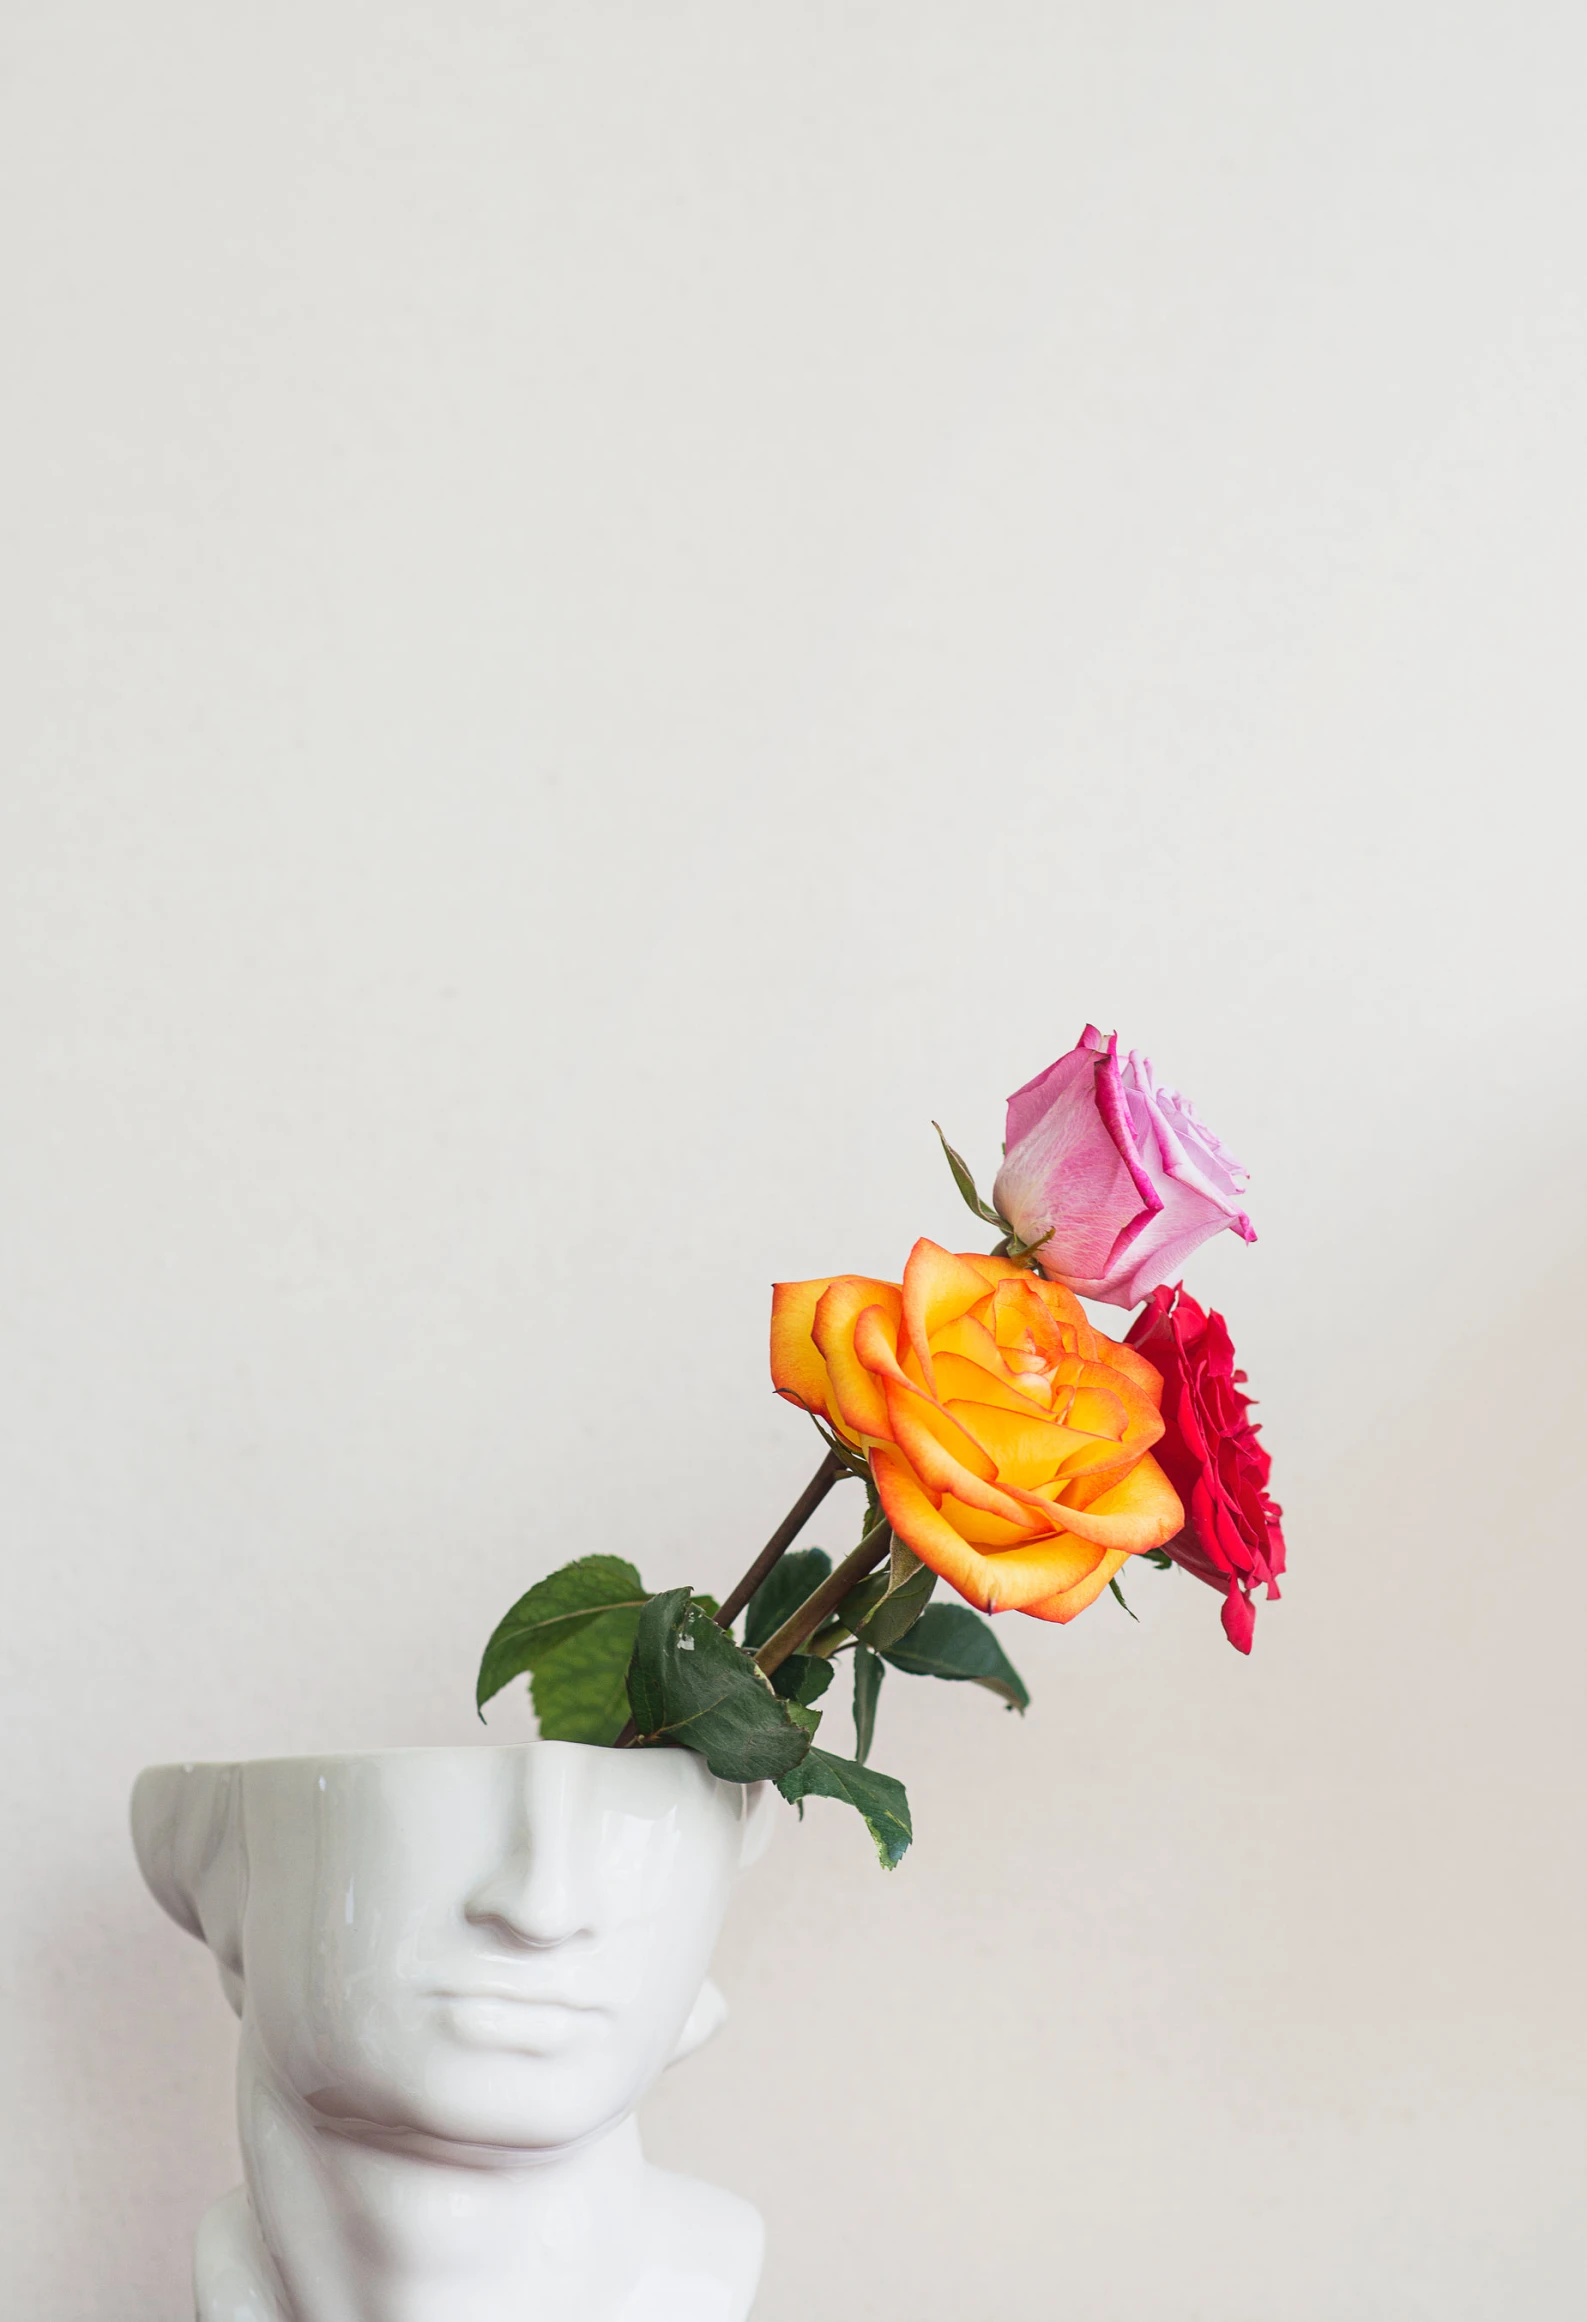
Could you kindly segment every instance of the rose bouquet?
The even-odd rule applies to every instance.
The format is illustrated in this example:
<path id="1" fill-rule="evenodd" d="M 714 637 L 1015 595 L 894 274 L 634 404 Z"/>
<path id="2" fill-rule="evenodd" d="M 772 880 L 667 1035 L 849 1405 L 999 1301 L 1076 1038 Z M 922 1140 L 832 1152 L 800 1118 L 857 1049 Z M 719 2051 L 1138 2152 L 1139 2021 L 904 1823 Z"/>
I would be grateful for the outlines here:
<path id="1" fill-rule="evenodd" d="M 1250 1652 L 1256 1588 L 1276 1597 L 1285 1558 L 1280 1516 L 1225 1322 L 1169 1280 L 1200 1243 L 1222 1228 L 1255 1239 L 1239 1201 L 1246 1173 L 1146 1059 L 1088 1026 L 1076 1046 L 1009 1099 L 1004 1158 L 988 1205 L 961 1157 L 942 1140 L 957 1187 L 974 1214 L 1000 1236 L 991 1252 L 953 1252 L 917 1239 L 896 1283 L 850 1274 L 774 1287 L 770 1367 L 775 1391 L 812 1418 L 826 1447 L 811 1483 L 722 1604 L 684 1585 L 653 1593 L 626 1559 L 599 1553 L 571 1562 L 528 1590 L 491 1635 L 478 1675 L 478 1706 L 526 1674 L 542 1737 L 624 1748 L 687 1747 L 724 1780 L 773 1782 L 788 1801 L 831 1796 L 859 1810 L 886 1866 L 898 1863 L 913 1835 L 904 1785 L 868 1763 L 886 1670 L 980 1686 L 1022 1713 L 1029 1695 L 985 1616 L 1013 1612 L 1066 1624 L 1119 1582 L 1131 1557 L 1190 1572 L 1219 1592 L 1229 1642 Z M 863 1484 L 866 1511 L 857 1546 L 839 1562 L 793 1543 L 828 1493 L 845 1478 Z M 823 1700 L 845 1655 L 852 1666 L 853 1755 L 818 1748 Z M 1121 1340 L 1103 1334 L 1080 1301 L 1142 1310 Z M 941 1581 L 958 1601 L 934 1600 Z"/>

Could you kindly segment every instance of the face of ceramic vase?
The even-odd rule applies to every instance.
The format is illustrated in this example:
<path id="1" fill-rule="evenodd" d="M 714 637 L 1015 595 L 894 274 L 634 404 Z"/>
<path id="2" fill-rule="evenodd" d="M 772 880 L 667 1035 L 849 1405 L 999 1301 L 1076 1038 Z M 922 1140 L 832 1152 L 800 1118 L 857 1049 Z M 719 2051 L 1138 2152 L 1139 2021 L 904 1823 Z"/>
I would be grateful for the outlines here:
<path id="1" fill-rule="evenodd" d="M 421 2135 L 456 2145 L 554 2151 L 593 2135 L 625 2113 L 665 2064 L 700 1988 L 744 1846 L 745 1792 L 715 1779 L 693 1753 L 540 1743 L 520 1747 L 398 1752 L 360 1758 L 264 1761 L 236 1768 L 225 1843 L 240 1853 L 233 1971 L 241 1987 L 244 2039 L 266 2081 L 331 2127 L 360 2138 Z"/>

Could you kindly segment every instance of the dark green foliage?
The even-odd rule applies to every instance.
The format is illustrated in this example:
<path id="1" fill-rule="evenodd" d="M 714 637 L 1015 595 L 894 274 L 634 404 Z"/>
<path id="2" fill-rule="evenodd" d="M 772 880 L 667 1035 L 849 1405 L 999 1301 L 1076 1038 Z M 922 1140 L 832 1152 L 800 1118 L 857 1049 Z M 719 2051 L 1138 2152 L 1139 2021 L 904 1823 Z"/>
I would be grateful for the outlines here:
<path id="1" fill-rule="evenodd" d="M 537 1661 L 529 1681 L 541 1738 L 607 1746 L 615 1742 L 629 1715 L 625 1678 L 641 1611 L 639 1607 L 611 1611 L 548 1650 Z"/>
<path id="2" fill-rule="evenodd" d="M 754 1656 L 831 1572 L 831 1559 L 819 1548 L 788 1552 L 749 1603 L 743 1646 L 714 1621 L 715 1603 L 682 1587 L 651 1596 L 627 1560 L 602 1554 L 576 1559 L 526 1592 L 498 1626 L 482 1658 L 476 1696 L 481 1707 L 515 1677 L 526 1674 L 545 1738 L 611 1746 L 631 1714 L 638 1745 L 694 1749 L 719 1778 L 743 1782 L 770 1780 L 801 1810 L 810 1795 L 837 1799 L 863 1816 L 884 1866 L 895 1867 L 912 1841 L 911 1817 L 903 1784 L 868 1767 L 886 1662 L 904 1672 L 981 1685 L 1022 1711 L 1029 1697 L 987 1624 L 965 1606 L 929 1604 L 936 1576 L 895 1539 L 887 1568 L 862 1582 L 818 1632 L 823 1650 L 791 1653 L 768 1681 L 754 1667 Z M 834 1680 L 831 1650 L 853 1637 L 856 1755 L 848 1760 L 811 1746 L 822 1715 L 816 1705 Z"/>
<path id="3" fill-rule="evenodd" d="M 774 1692 L 781 1698 L 808 1706 L 818 1700 L 830 1686 L 834 1673 L 831 1661 L 819 1656 L 795 1653 L 790 1655 L 772 1674 L 771 1681 Z"/>
<path id="4" fill-rule="evenodd" d="M 624 1678 L 647 1593 L 635 1568 L 621 1558 L 595 1554 L 568 1564 L 528 1591 L 508 1612 L 487 1643 L 477 1682 L 477 1703 L 480 1708 L 515 1677 L 527 1673 L 543 1737 L 610 1744 L 627 1716 Z"/>
<path id="5" fill-rule="evenodd" d="M 855 1646 L 853 1713 L 856 1737 L 855 1758 L 862 1767 L 867 1761 L 873 1741 L 879 1695 L 885 1672 L 885 1664 L 877 1653 L 864 1643 Z"/>
<path id="6" fill-rule="evenodd" d="M 839 1607 L 839 1617 L 866 1644 L 879 1651 L 888 1650 L 910 1632 L 932 1595 L 937 1575 L 894 1536 L 887 1569 L 867 1577 Z"/>
<path id="7" fill-rule="evenodd" d="M 744 1643 L 758 1652 L 829 1575 L 832 1568 L 831 1558 L 819 1547 L 787 1551 L 752 1596 L 746 1609 Z"/>
<path id="8" fill-rule="evenodd" d="M 652 1596 L 640 1616 L 628 1676 L 628 1698 L 641 1742 L 670 1743 L 696 1750 L 720 1778 L 744 1782 L 777 1778 L 792 1771 L 809 1747 L 809 1738 L 733 1639 L 693 1602 L 687 1587 Z"/>
<path id="9" fill-rule="evenodd" d="M 930 1605 L 899 1644 L 886 1650 L 884 1658 L 894 1667 L 907 1673 L 979 1684 L 1022 1713 L 1029 1704 L 1029 1693 L 1004 1653 L 988 1622 L 964 1605 Z"/>
<path id="10" fill-rule="evenodd" d="M 899 1781 L 852 1761 L 841 1759 L 812 1747 L 798 1765 L 776 1783 L 784 1797 L 801 1806 L 806 1797 L 819 1796 L 836 1799 L 853 1807 L 867 1823 L 884 1867 L 895 1868 L 912 1840 L 912 1825 L 905 1789 Z"/>

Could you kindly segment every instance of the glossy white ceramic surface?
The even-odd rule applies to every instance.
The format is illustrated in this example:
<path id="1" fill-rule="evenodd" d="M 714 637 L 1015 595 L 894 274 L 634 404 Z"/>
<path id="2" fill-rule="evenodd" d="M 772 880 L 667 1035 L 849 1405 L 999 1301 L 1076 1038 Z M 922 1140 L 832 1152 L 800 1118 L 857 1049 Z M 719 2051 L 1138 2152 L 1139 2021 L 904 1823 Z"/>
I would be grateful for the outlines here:
<path id="1" fill-rule="evenodd" d="M 144 1878 L 170 1915 L 209 1946 L 241 2023 L 237 2115 L 247 2183 L 205 2217 L 195 2252 L 198 2322 L 743 2322 L 761 2266 L 760 2219 L 739 2199 L 646 2164 L 631 2109 L 666 2063 L 708 2037 L 724 2010 L 705 1973 L 734 1880 L 769 1828 L 764 1791 L 716 1781 L 695 1754 L 536 1744 L 149 1769 L 133 1791 L 133 1834 Z"/>

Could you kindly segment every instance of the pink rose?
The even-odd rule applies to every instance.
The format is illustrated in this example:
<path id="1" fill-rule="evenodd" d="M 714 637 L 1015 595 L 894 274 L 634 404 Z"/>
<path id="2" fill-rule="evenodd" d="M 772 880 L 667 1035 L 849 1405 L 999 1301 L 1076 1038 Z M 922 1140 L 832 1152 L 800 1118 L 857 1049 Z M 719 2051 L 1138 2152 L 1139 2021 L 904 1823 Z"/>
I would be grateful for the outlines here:
<path id="1" fill-rule="evenodd" d="M 1035 1253 L 1043 1273 L 1084 1297 L 1129 1307 L 1180 1271 L 1188 1255 L 1214 1232 L 1226 1227 L 1253 1242 L 1254 1231 L 1235 1198 L 1247 1183 L 1247 1174 L 1177 1092 L 1158 1083 L 1149 1061 L 1132 1051 L 1121 1067 L 1116 1040 L 1087 1025 L 1077 1046 L 1013 1095 L 1008 1102 L 1005 1158 L 994 1187 L 994 1206 L 1026 1246 L 1052 1234 Z"/>

